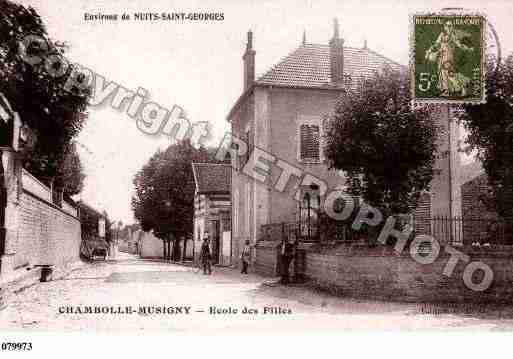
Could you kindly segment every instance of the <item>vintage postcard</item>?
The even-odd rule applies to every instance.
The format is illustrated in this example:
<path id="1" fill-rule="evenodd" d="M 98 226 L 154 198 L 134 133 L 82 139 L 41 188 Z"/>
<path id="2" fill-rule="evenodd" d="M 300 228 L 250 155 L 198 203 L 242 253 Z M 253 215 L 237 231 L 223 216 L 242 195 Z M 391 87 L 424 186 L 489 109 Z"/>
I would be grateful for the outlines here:
<path id="1" fill-rule="evenodd" d="M 385 331 L 425 333 L 512 331 L 513 327 L 513 87 L 512 7 L 505 1 L 467 1 L 443 4 L 438 1 L 292 1 L 258 2 L 254 1 L 84 0 L 0 0 L 0 356 L 26 352 L 46 358 L 46 351 L 68 353 L 87 342 L 86 355 L 109 334 L 136 336 L 120 345 L 131 355 L 144 348 L 163 349 L 180 334 L 210 335 L 295 336 L 294 343 L 310 343 L 311 335 Z M 67 334 L 96 335 L 91 341 L 66 342 Z M 231 350 L 245 357 L 261 346 L 252 342 L 249 349 Z M 190 344 L 191 351 L 225 347 L 196 344 Z M 125 343 L 139 343 L 136 350 Z"/>

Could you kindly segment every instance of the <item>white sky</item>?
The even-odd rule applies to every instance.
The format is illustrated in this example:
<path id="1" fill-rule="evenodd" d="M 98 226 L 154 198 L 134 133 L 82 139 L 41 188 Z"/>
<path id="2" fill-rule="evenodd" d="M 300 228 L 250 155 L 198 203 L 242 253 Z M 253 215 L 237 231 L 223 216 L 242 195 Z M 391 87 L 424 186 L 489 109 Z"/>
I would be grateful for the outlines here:
<path id="1" fill-rule="evenodd" d="M 206 1 L 140 0 L 18 0 L 22 3 L 33 6 L 43 18 L 52 39 L 67 42 L 71 47 L 67 55 L 72 62 L 78 62 L 111 80 L 133 90 L 142 87 L 148 90 L 152 100 L 170 109 L 175 104 L 184 108 L 192 121 L 208 121 L 214 126 L 214 137 L 219 140 L 228 128 L 225 117 L 242 90 L 242 58 L 248 29 L 253 29 L 257 76 L 264 72 L 299 45 L 305 28 L 308 42 L 327 43 L 332 35 L 333 18 L 338 17 L 346 46 L 360 47 L 367 38 L 369 48 L 403 64 L 408 64 L 409 14 L 416 11 L 435 11 L 444 7 L 463 7 L 484 12 L 497 30 L 504 53 L 509 53 L 513 47 L 512 29 L 513 9 L 511 1 L 403 1 L 399 0 L 377 1 L 249 1 L 227 0 Z M 112 219 L 133 222 L 130 206 L 133 176 L 159 147 L 166 147 L 167 143 L 164 137 L 150 137 L 139 132 L 134 121 L 124 113 L 104 107 L 91 109 L 88 122 L 78 141 L 90 150 L 79 150 L 87 176 L 82 198 L 93 206 L 107 211 Z M 84 13 L 118 14 L 140 12 L 224 12 L 225 20 L 217 22 L 140 22 L 133 20 L 112 22 L 84 21 Z"/>

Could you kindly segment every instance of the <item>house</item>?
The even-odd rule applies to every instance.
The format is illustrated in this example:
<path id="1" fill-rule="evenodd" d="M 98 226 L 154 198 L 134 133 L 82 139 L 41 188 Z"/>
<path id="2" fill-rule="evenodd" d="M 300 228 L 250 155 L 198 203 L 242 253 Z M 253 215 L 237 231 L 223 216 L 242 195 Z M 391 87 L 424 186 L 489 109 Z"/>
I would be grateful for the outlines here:
<path id="1" fill-rule="evenodd" d="M 99 248 L 107 250 L 111 253 L 112 249 L 111 247 L 112 241 L 110 228 L 106 228 L 109 224 L 108 218 L 105 212 L 102 213 L 83 201 L 79 201 L 78 204 L 79 212 L 79 216 L 81 224 L 81 235 L 82 239 L 81 254 L 88 258 L 92 257 L 94 249 Z"/>
<path id="2" fill-rule="evenodd" d="M 480 161 L 474 161 L 462 167 L 460 179 L 461 183 L 462 223 L 462 232 L 465 245 L 477 244 L 482 245 L 488 243 L 498 245 L 512 245 L 512 237 L 511 228 L 505 220 L 501 218 L 493 207 L 493 203 L 490 202 L 492 188 L 488 182 L 488 177 Z"/>
<path id="3" fill-rule="evenodd" d="M 300 46 L 260 77 L 255 80 L 255 54 L 252 31 L 248 31 L 246 48 L 243 58 L 243 92 L 235 103 L 227 116 L 233 136 L 243 140 L 249 149 L 247 156 L 232 156 L 232 211 L 233 225 L 232 232 L 233 256 L 238 256 L 245 240 L 250 240 L 254 244 L 262 236 L 261 225 L 296 221 L 300 212 L 297 199 L 303 198 L 301 188 L 309 186 L 305 173 L 323 179 L 330 189 L 345 185 L 344 176 L 339 171 L 329 170 L 323 158 L 323 118 L 332 111 L 343 88 L 358 88 L 364 80 L 382 68 L 405 69 L 407 68 L 368 48 L 366 43 L 360 48 L 344 46 L 344 39 L 340 37 L 338 24 L 335 20 L 332 38 L 328 44 L 308 43 L 304 37 Z M 416 213 L 416 224 L 419 228 L 424 224 L 428 231 L 430 215 L 443 213 L 453 216 L 460 214 L 461 208 L 458 204 L 459 192 L 456 183 L 459 160 L 455 145 L 458 134 L 457 127 L 448 108 L 441 105 L 433 115 L 440 128 L 439 149 L 444 155 L 437 160 L 437 173 L 431 185 L 433 190 L 424 196 L 420 208 Z M 264 184 L 246 175 L 244 167 L 250 157 L 249 153 L 256 147 L 275 156 L 282 171 L 271 170 Z M 287 168 L 292 175 L 286 183 L 280 183 L 281 191 L 275 191 L 281 175 Z M 292 173 L 293 169 L 301 169 L 299 173 Z"/>
<path id="4" fill-rule="evenodd" d="M 207 232 L 211 240 L 211 251 L 214 264 L 225 265 L 232 265 L 231 222 L 231 164 L 204 163 L 193 163 L 192 165 L 195 183 L 194 212 L 193 222 L 194 226 L 193 241 L 193 250 L 195 259 L 198 259 L 200 252 L 203 239 Z"/>
<path id="5" fill-rule="evenodd" d="M 79 215 L 81 223 L 81 228 L 82 236 L 85 240 L 85 237 L 98 237 L 104 240 L 110 240 L 110 233 L 106 227 L 108 219 L 105 212 L 100 212 L 90 205 L 83 201 L 78 201 Z"/>

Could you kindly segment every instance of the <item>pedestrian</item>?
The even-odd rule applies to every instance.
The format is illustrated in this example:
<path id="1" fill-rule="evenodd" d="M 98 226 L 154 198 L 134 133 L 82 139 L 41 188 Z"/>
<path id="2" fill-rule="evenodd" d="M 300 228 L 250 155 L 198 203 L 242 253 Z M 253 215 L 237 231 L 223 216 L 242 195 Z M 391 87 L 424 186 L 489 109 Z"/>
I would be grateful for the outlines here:
<path id="1" fill-rule="evenodd" d="M 248 274 L 248 268 L 251 257 L 251 253 L 250 242 L 249 240 L 245 240 L 245 245 L 242 251 L 241 257 L 242 265 L 242 269 L 241 274 Z"/>
<path id="2" fill-rule="evenodd" d="M 290 283 L 289 276 L 289 269 L 291 262 L 294 257 L 294 245 L 292 242 L 293 239 L 291 237 L 288 241 L 286 238 L 283 238 L 280 248 L 281 264 L 281 278 L 280 283 L 286 285 Z"/>
<path id="3" fill-rule="evenodd" d="M 200 254 L 202 266 L 203 266 L 203 274 L 208 275 L 206 274 L 211 275 L 211 263 L 210 242 L 208 234 L 209 233 L 205 234 Z"/>

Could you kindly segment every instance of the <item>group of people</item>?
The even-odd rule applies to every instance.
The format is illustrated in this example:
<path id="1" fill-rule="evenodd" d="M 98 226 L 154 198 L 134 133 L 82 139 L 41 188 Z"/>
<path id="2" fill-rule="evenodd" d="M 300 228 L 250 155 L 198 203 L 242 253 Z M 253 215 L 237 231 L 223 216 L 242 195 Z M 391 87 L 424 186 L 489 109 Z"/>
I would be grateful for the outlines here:
<path id="1" fill-rule="evenodd" d="M 296 241 L 294 237 L 289 240 L 283 240 L 279 247 L 280 263 L 280 272 L 281 276 L 280 283 L 285 285 L 290 283 L 290 278 L 289 269 L 296 256 Z M 202 266 L 204 275 L 211 275 L 212 271 L 211 267 L 212 257 L 210 249 L 210 240 L 207 232 L 204 237 L 200 253 L 200 262 Z M 251 259 L 251 252 L 250 241 L 246 240 L 240 256 L 241 264 L 241 274 L 247 274 Z"/>

